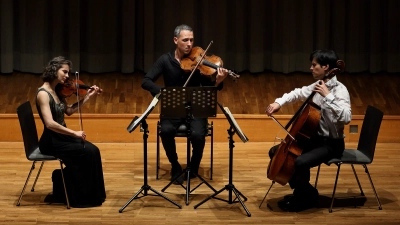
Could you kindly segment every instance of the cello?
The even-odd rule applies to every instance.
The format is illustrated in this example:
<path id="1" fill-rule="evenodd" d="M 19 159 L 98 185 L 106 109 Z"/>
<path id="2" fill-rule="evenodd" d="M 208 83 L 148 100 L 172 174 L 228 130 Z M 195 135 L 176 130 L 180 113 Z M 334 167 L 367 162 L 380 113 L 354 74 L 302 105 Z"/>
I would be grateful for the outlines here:
<path id="1" fill-rule="evenodd" d="M 270 162 L 269 163 L 267 171 L 267 177 L 274 182 L 284 185 L 290 180 L 294 172 L 294 166 L 296 158 L 302 154 L 302 150 L 311 137 L 315 133 L 321 117 L 320 111 L 320 107 L 312 101 L 313 98 L 316 92 L 313 92 L 304 102 L 302 105 L 284 128 L 271 114 L 272 119 L 276 122 L 287 132 L 287 136 L 282 141 Z M 330 70 L 323 79 L 330 79 L 344 70 L 345 65 L 343 60 L 338 60 L 336 64 L 338 67 Z M 286 131 L 290 128 L 290 131 Z"/>

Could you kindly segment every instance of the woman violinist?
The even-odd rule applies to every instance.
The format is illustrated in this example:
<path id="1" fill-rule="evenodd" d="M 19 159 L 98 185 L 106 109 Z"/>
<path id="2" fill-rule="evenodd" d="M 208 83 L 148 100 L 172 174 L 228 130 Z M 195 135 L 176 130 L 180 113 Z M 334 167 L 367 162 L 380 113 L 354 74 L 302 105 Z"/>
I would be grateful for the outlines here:
<path id="1" fill-rule="evenodd" d="M 270 116 L 284 105 L 288 103 L 293 103 L 299 101 L 305 101 L 314 91 L 315 93 L 312 99 L 313 103 L 320 107 L 320 120 L 314 135 L 309 140 L 302 150 L 302 154 L 295 159 L 294 166 L 294 173 L 289 182 L 290 187 L 294 190 L 292 195 L 287 196 L 278 202 L 278 206 L 285 211 L 301 211 L 316 206 L 319 194 L 317 190 L 309 183 L 310 177 L 310 168 L 317 166 L 324 162 L 336 157 L 341 157 L 345 147 L 344 140 L 344 125 L 350 123 L 352 117 L 350 99 L 349 93 L 346 87 L 334 76 L 330 79 L 326 77 L 330 70 L 337 68 L 338 57 L 334 51 L 330 50 L 316 50 L 310 54 L 311 65 L 310 69 L 313 76 L 317 81 L 310 85 L 301 88 L 297 88 L 277 99 L 267 107 L 266 112 Z M 268 156 L 272 159 L 279 147 L 279 145 L 271 148 Z"/>
<path id="2" fill-rule="evenodd" d="M 174 50 L 168 53 L 163 54 L 153 65 L 142 81 L 142 88 L 148 91 L 154 96 L 160 92 L 161 88 L 154 82 L 163 74 L 165 87 L 183 87 L 189 78 L 190 72 L 186 72 L 181 66 L 181 62 L 186 56 L 190 54 L 193 47 L 194 39 L 193 28 L 183 24 L 175 28 L 173 40 L 176 46 Z M 185 118 L 160 118 L 161 128 L 161 135 L 162 143 L 172 167 L 171 172 L 171 179 L 173 180 L 181 174 L 182 170 L 181 166 L 178 160 L 175 143 L 175 134 L 178 127 L 185 122 Z M 191 139 L 193 150 L 190 167 L 193 174 L 197 174 L 202 156 L 205 143 L 205 137 L 207 129 L 207 118 L 195 118 L 191 120 L 191 128 L 192 132 Z M 228 70 L 219 67 L 216 71 L 216 78 L 213 82 L 210 77 L 201 75 L 199 71 L 195 71 L 187 85 L 188 87 L 211 86 L 217 86 L 220 91 L 223 86 L 222 81 L 228 76 Z M 183 184 L 183 178 L 179 177 L 174 184 Z"/>
<path id="3" fill-rule="evenodd" d="M 68 105 L 64 97 L 55 92 L 57 84 L 64 84 L 68 78 L 68 74 L 72 65 L 71 61 L 60 56 L 51 59 L 45 68 L 42 76 L 43 84 L 37 91 L 36 104 L 37 110 L 44 125 L 44 129 L 39 142 L 39 147 L 42 153 L 55 156 L 63 160 L 67 170 L 66 177 L 67 190 L 70 204 L 73 207 L 89 207 L 100 206 L 105 200 L 106 196 L 103 176 L 101 156 L 98 148 L 90 142 L 86 140 L 86 134 L 83 130 L 77 131 L 67 128 L 64 119 L 64 114 L 71 115 L 100 90 L 97 86 L 92 86 L 85 97 L 78 103 L 72 105 Z"/>

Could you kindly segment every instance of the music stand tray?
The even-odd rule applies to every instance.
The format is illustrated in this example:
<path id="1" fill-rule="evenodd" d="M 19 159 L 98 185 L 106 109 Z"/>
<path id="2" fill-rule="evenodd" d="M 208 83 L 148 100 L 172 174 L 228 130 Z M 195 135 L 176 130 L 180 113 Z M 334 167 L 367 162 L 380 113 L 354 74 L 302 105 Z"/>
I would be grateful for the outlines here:
<path id="1" fill-rule="evenodd" d="M 160 99 L 161 103 L 161 117 L 168 118 L 186 118 L 188 112 L 187 107 L 190 103 L 191 110 L 190 112 L 193 117 L 202 118 L 212 117 L 216 117 L 217 107 L 217 87 L 211 87 L 207 86 L 205 87 L 167 87 L 161 88 L 161 95 Z"/>
<path id="2" fill-rule="evenodd" d="M 159 196 L 170 202 L 175 205 L 179 208 L 183 208 L 181 206 L 162 194 L 155 190 L 150 186 L 148 185 L 147 168 L 147 147 L 148 129 L 148 125 L 145 120 L 150 113 L 155 107 L 157 105 L 160 94 L 157 94 L 153 99 L 146 111 L 139 117 L 135 116 L 134 118 L 128 126 L 127 129 L 130 134 L 133 131 L 137 128 L 140 123 L 141 127 L 141 132 L 143 132 L 143 148 L 144 152 L 143 156 L 144 160 L 143 159 L 144 171 L 144 183 L 140 190 L 118 211 L 122 213 L 125 208 L 134 200 L 149 195 L 148 192 L 149 190 L 155 193 L 154 197 L 155 196 Z M 141 192 L 143 196 L 138 197 Z"/>
<path id="3" fill-rule="evenodd" d="M 213 187 L 198 174 L 195 174 L 202 182 L 190 191 L 190 173 L 193 173 L 190 168 L 190 139 L 191 133 L 190 124 L 193 117 L 201 118 L 216 117 L 217 107 L 217 87 L 166 87 L 161 89 L 161 118 L 186 118 L 187 133 L 187 165 L 186 169 L 182 170 L 182 173 L 174 179 L 166 186 L 161 190 L 163 192 L 182 175 L 185 174 L 187 183 L 185 188 L 181 183 L 182 187 L 186 189 L 186 205 L 189 205 L 189 194 L 203 184 L 207 185 L 212 191 L 217 192 Z"/>
<path id="4" fill-rule="evenodd" d="M 249 218 L 251 214 L 245 205 L 241 197 L 247 202 L 247 199 L 240 191 L 236 189 L 232 182 L 233 178 L 233 152 L 234 144 L 233 135 L 236 133 L 244 143 L 248 141 L 248 139 L 244 133 L 241 130 L 239 126 L 230 111 L 228 107 L 223 107 L 219 102 L 218 104 L 219 106 L 228 120 L 231 127 L 227 130 L 229 135 L 229 183 L 223 188 L 213 194 L 198 204 L 193 207 L 196 208 L 212 198 L 218 199 L 219 200 L 224 201 L 230 204 L 239 202 L 242 206 L 246 212 Z M 226 189 L 229 193 L 228 196 L 229 196 L 228 200 L 223 199 L 216 197 L 219 194 Z M 235 200 L 232 197 L 232 191 L 236 196 Z"/>

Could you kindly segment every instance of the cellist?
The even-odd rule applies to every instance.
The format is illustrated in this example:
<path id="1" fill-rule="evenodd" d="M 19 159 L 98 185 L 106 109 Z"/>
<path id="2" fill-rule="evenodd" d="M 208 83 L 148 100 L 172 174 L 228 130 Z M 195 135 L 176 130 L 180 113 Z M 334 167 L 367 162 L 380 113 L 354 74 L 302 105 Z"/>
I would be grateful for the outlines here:
<path id="1" fill-rule="evenodd" d="M 336 63 L 339 59 L 336 53 L 331 50 L 315 50 L 310 56 L 311 65 L 310 69 L 313 76 L 317 81 L 307 86 L 297 88 L 277 99 L 267 107 L 266 112 L 269 116 L 278 111 L 283 105 L 300 101 L 304 101 L 315 91 L 312 101 L 321 108 L 321 117 L 315 133 L 310 139 L 308 143 L 303 147 L 301 155 L 296 158 L 294 165 L 294 173 L 289 182 L 290 187 L 294 190 L 292 195 L 288 195 L 278 202 L 278 206 L 285 211 L 296 212 L 315 207 L 317 203 L 319 195 L 317 190 L 309 183 L 310 179 L 310 168 L 317 166 L 324 162 L 336 157 L 341 157 L 345 147 L 344 140 L 344 125 L 350 123 L 352 116 L 349 91 L 334 75 L 331 79 L 325 77 L 331 69 L 337 68 Z M 276 145 L 271 148 L 269 152 L 271 160 L 280 145 Z"/>

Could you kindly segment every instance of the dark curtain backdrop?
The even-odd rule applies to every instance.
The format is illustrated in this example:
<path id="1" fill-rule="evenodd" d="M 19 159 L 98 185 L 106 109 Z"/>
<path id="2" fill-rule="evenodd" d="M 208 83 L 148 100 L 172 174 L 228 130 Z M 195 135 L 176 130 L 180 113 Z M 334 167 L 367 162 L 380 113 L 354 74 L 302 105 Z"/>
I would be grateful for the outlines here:
<path id="1" fill-rule="evenodd" d="M 63 55 L 71 59 L 74 64 L 73 70 L 94 73 L 116 72 L 129 73 L 140 71 L 146 72 L 160 55 L 174 49 L 173 30 L 178 24 L 185 23 L 193 27 L 195 35 L 195 45 L 205 48 L 213 40 L 209 53 L 219 56 L 224 60 L 224 67 L 238 71 L 262 72 L 271 71 L 284 73 L 309 71 L 309 55 L 312 50 L 323 48 L 334 49 L 345 62 L 347 72 L 366 72 L 375 73 L 383 71 L 393 73 L 400 72 L 400 1 L 396 0 L 220 0 L 88 0 L 0 0 L 0 73 L 11 73 L 15 71 L 41 73 L 44 65 L 54 56 Z"/>

